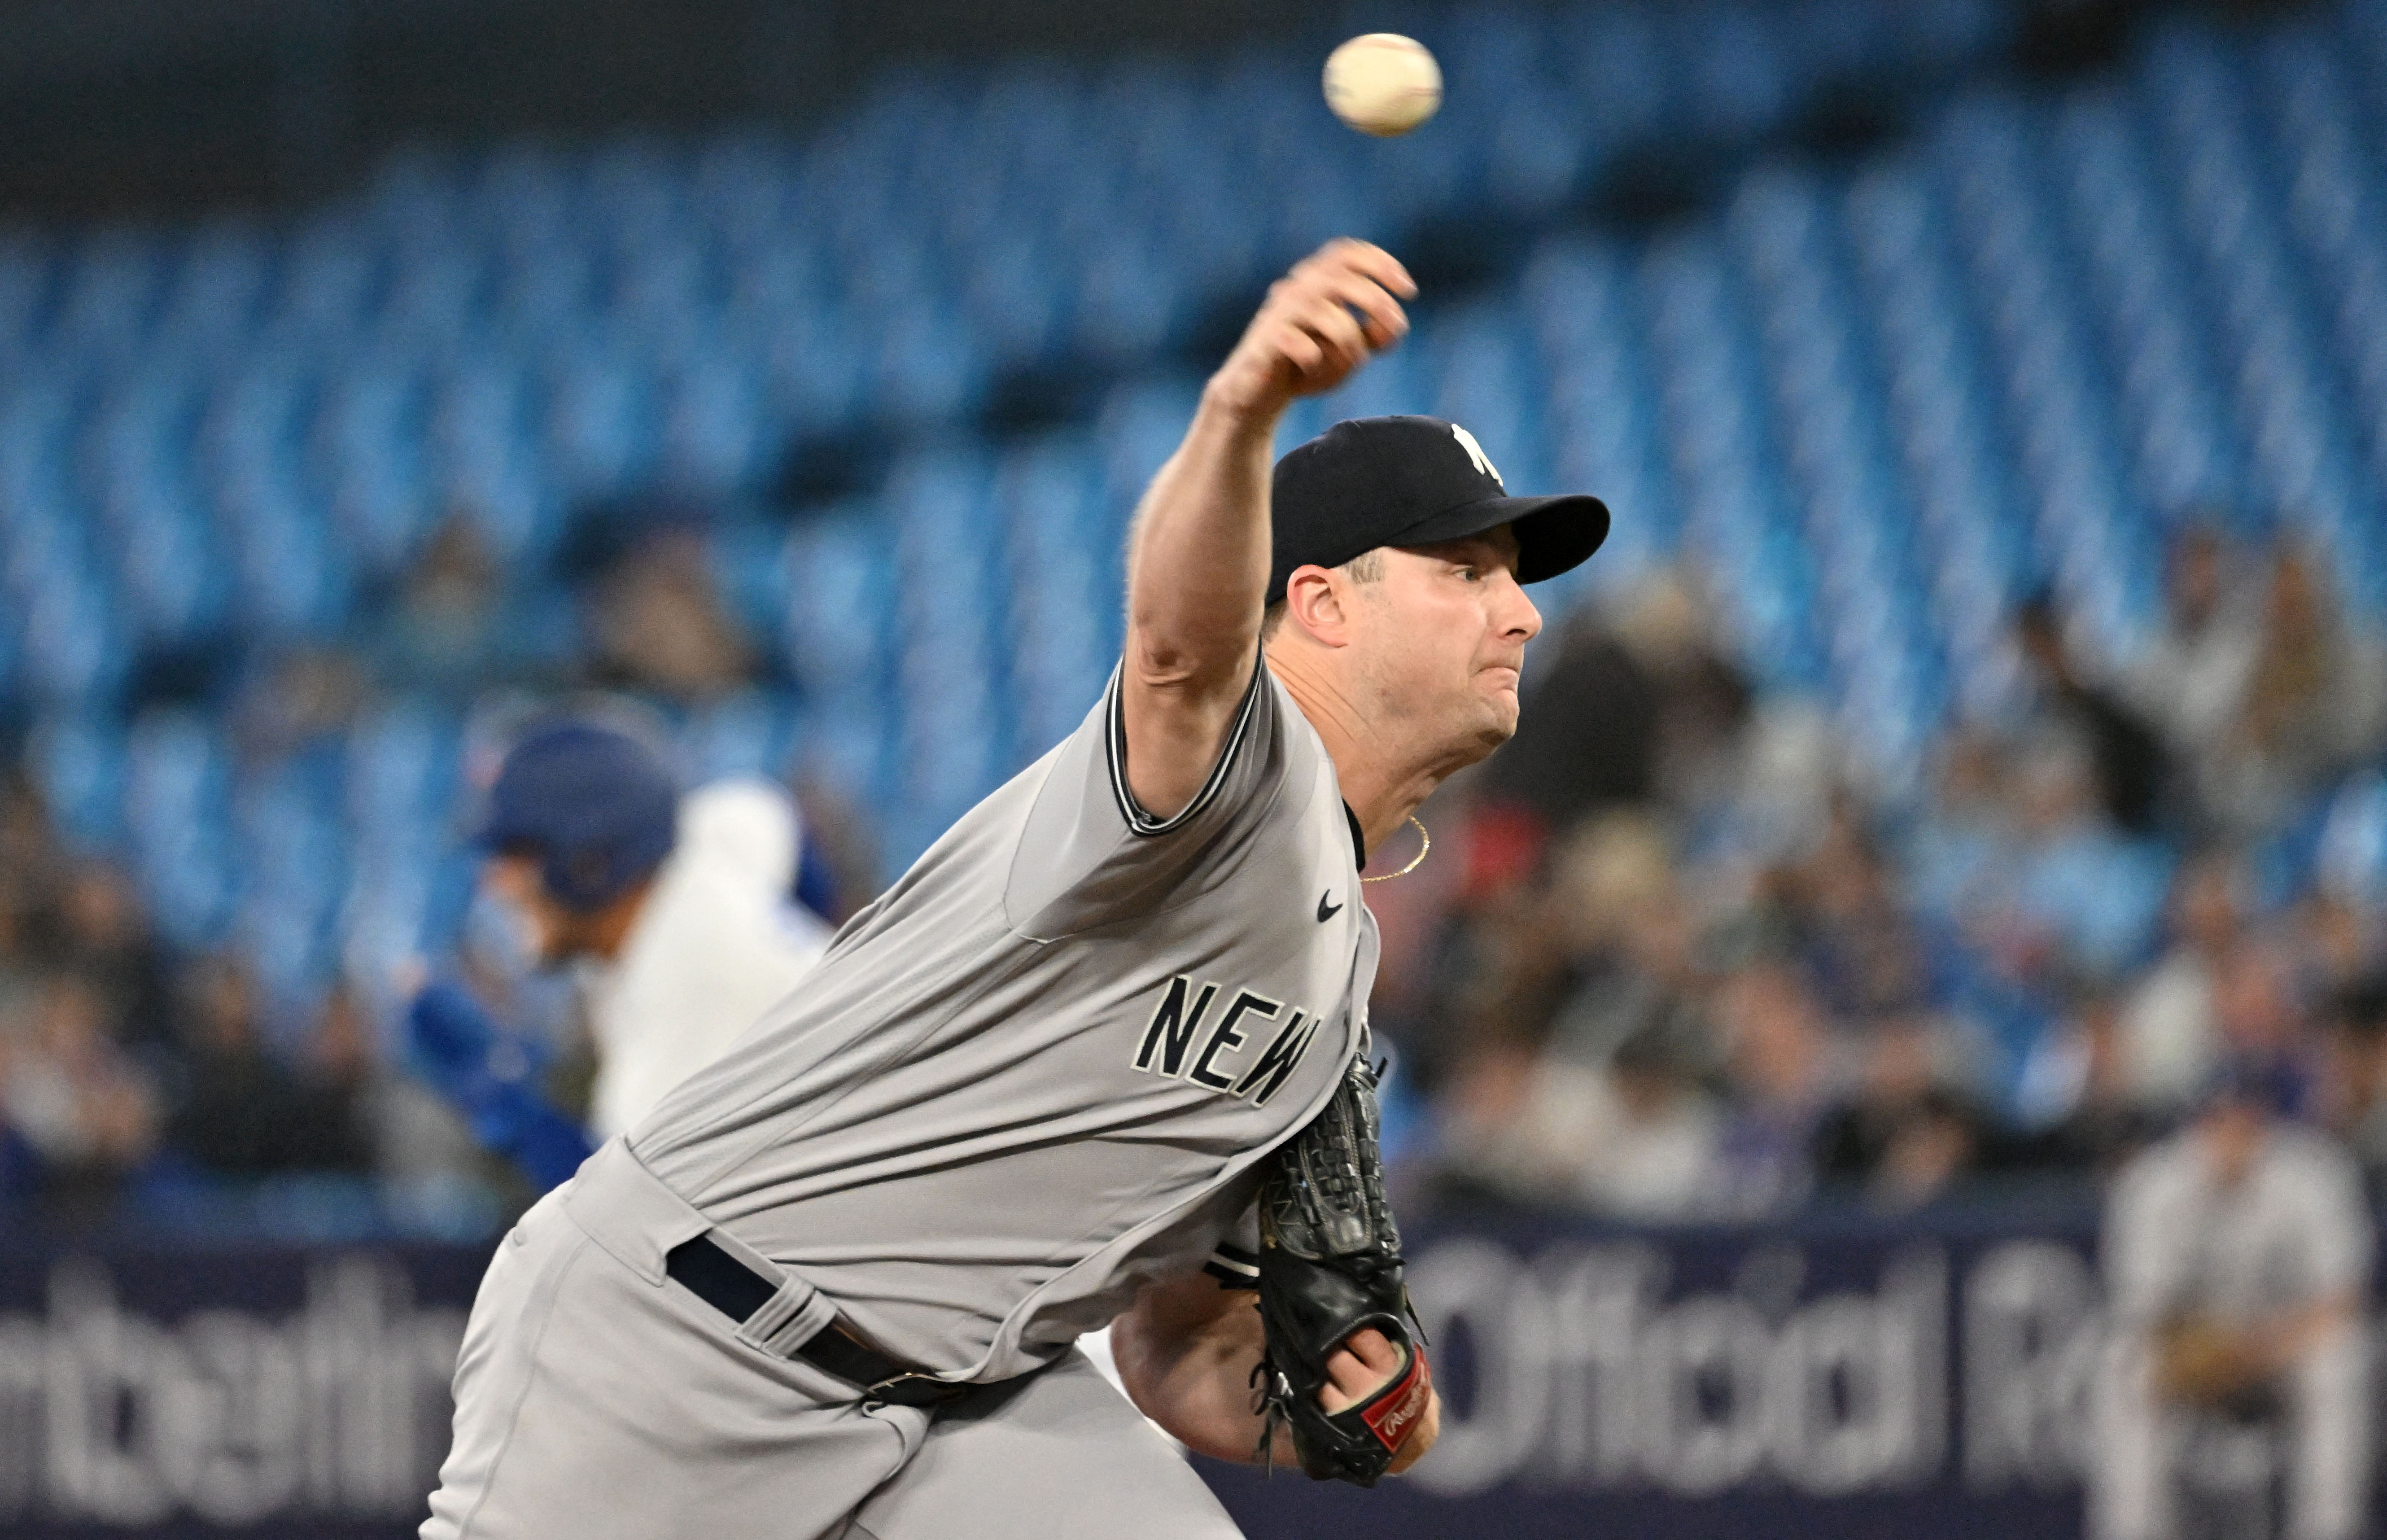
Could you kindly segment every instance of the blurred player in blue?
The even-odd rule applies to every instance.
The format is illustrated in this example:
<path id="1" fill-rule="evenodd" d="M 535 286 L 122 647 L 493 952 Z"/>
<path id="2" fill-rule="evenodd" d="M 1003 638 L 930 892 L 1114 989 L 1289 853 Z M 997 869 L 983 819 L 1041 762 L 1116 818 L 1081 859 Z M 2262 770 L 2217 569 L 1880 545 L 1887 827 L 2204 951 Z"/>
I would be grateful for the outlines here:
<path id="1" fill-rule="evenodd" d="M 632 732 L 597 720 L 563 719 L 535 726 L 511 747 L 490 789 L 475 843 L 484 855 L 480 889 L 512 918 L 524 950 L 541 967 L 572 969 L 599 1062 L 585 1126 L 551 1103 L 541 1089 L 546 1057 L 524 1036 L 500 1029 L 463 984 L 443 978 L 418 991 L 409 1010 L 409 1038 L 417 1067 L 465 1114 L 481 1143 L 513 1161 L 543 1190 L 567 1179 L 597 1143 L 629 1128 L 690 1072 L 708 1063 L 768 1007 L 790 993 L 828 940 L 825 867 L 805 858 L 801 813 L 781 788 L 754 778 L 724 779 L 684 795 L 662 754 Z"/>

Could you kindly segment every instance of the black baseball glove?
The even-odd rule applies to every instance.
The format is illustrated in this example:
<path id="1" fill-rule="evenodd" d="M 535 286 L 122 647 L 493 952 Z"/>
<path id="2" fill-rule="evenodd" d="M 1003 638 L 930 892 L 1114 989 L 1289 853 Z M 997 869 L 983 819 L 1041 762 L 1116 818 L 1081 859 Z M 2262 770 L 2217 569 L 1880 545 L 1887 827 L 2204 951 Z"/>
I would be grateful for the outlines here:
<path id="1" fill-rule="evenodd" d="M 1259 1195 L 1258 1292 L 1267 1351 L 1254 1376 L 1263 1414 L 1260 1456 L 1268 1458 L 1278 1425 L 1287 1427 L 1304 1471 L 1313 1479 L 1338 1479 L 1367 1487 L 1382 1476 L 1431 1406 L 1431 1380 L 1404 1282 L 1398 1231 L 1384 1198 L 1377 1137 L 1376 1073 L 1356 1056 L 1340 1088 L 1318 1117 L 1270 1155 Z M 1404 1369 L 1367 1401 L 1329 1415 L 1317 1399 L 1329 1382 L 1326 1362 L 1352 1333 L 1373 1327 L 1406 1356 Z"/>

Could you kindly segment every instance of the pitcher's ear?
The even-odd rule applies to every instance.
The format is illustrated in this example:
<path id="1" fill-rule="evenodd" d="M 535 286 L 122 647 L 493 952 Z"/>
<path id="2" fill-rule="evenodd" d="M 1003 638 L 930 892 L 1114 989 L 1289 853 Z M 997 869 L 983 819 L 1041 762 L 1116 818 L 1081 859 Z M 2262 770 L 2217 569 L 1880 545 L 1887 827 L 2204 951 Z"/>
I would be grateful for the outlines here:
<path id="1" fill-rule="evenodd" d="M 1298 567 L 1289 577 L 1285 598 L 1287 622 L 1326 646 L 1346 646 L 1351 638 L 1346 591 L 1352 580 L 1341 573 L 1315 564 Z"/>

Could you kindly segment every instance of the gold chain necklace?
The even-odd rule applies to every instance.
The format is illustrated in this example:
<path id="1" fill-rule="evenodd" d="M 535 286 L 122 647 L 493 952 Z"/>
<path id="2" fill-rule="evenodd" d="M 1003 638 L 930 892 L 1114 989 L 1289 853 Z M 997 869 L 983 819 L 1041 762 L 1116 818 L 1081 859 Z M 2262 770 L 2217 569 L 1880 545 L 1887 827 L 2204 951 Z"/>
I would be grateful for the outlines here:
<path id="1" fill-rule="evenodd" d="M 1408 821 L 1416 827 L 1421 837 L 1421 849 L 1409 862 L 1398 871 L 1377 877 L 1362 877 L 1363 885 L 1393 880 L 1415 871 L 1424 861 L 1431 849 L 1431 834 L 1420 820 L 1412 814 Z"/>

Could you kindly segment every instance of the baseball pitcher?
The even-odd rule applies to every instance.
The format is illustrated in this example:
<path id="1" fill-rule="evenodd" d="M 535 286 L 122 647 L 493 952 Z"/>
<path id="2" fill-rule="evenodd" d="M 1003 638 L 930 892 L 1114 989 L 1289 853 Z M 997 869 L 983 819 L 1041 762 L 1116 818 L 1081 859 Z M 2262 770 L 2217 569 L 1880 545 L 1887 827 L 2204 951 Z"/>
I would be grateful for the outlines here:
<path id="1" fill-rule="evenodd" d="M 1542 623 L 1521 586 L 1580 563 L 1606 536 L 1608 511 L 1591 497 L 1512 498 L 1469 434 L 1428 417 L 1345 422 L 1269 467 L 1276 422 L 1293 398 L 1331 389 L 1405 333 L 1408 274 L 1380 248 L 1339 240 L 1281 279 L 1205 393 L 1184 440 L 1146 493 L 1130 549 L 1129 641 L 1109 689 L 1078 731 L 961 819 L 894 887 L 841 929 L 802 989 L 530 1212 L 497 1250 L 457 1367 L 455 1433 L 424 1540 L 562 1536 L 944 1540 L 955 1535 L 1231 1537 L 1231 1520 L 1140 1411 L 1206 1455 L 1281 1462 L 1365 1484 L 1426 1453 L 1439 1421 L 1427 1359 L 1408 1326 L 1396 1231 L 1382 1199 L 1365 1009 L 1378 953 L 1360 871 L 1439 783 L 1512 735 L 1523 648 Z M 1130 1407 L 1072 1344 L 1108 1322 Z"/>

